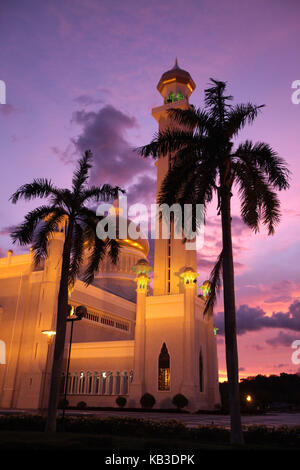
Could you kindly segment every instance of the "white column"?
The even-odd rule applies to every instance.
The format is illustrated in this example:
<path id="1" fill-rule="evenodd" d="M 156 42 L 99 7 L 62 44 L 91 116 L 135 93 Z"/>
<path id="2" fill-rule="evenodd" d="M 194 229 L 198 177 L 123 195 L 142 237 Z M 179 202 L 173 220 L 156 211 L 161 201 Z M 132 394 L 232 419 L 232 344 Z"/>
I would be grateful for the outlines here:
<path id="1" fill-rule="evenodd" d="M 137 285 L 136 321 L 135 332 L 135 340 L 134 363 L 134 375 L 132 383 L 129 384 L 130 390 L 130 394 L 136 401 L 138 403 L 144 391 L 145 373 L 144 374 L 145 366 L 145 326 L 146 304 L 146 300 L 148 284 L 150 281 L 146 273 L 140 273 L 136 279 Z"/>
<path id="2" fill-rule="evenodd" d="M 181 389 L 181 393 L 189 400 L 189 408 L 194 408 L 196 405 L 195 399 L 198 394 L 199 396 L 199 389 L 197 386 L 197 381 L 196 364 L 198 364 L 198 354 L 196 354 L 195 341 L 196 328 L 195 321 L 195 301 L 197 290 L 196 280 L 198 275 L 192 268 L 187 268 L 181 276 L 184 282 L 184 322 L 183 345 L 184 356 L 183 359 L 183 372 L 182 370 L 183 377 Z"/>

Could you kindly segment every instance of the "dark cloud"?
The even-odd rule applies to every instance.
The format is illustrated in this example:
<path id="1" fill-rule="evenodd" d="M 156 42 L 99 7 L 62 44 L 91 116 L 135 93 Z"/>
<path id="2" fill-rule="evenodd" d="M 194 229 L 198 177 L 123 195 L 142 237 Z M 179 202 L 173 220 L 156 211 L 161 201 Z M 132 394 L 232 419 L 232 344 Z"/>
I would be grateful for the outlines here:
<path id="1" fill-rule="evenodd" d="M 282 331 L 279 331 L 278 335 L 276 337 L 266 340 L 266 343 L 274 347 L 281 346 L 291 347 L 292 342 L 296 339 L 295 336 L 295 335 L 288 334 Z"/>
<path id="2" fill-rule="evenodd" d="M 300 331 L 300 301 L 296 301 L 289 306 L 288 312 L 274 312 L 271 316 L 267 316 L 265 312 L 259 307 L 252 308 L 247 305 L 241 305 L 237 311 L 237 333 L 241 335 L 251 331 L 258 331 L 264 328 L 283 328 L 295 331 Z M 219 334 L 224 334 L 224 316 L 223 312 L 218 312 L 215 316 L 215 324 L 219 329 Z"/>
<path id="3" fill-rule="evenodd" d="M 127 190 L 128 204 L 141 203 L 145 204 L 149 211 L 149 215 L 151 208 L 151 204 L 155 204 L 156 200 L 156 181 L 154 177 L 153 178 L 147 175 L 142 175 L 138 180 L 138 181 L 128 187 Z"/>
<path id="4" fill-rule="evenodd" d="M 75 102 L 82 106 L 90 106 L 88 105 L 103 103 L 103 100 L 94 98 L 92 96 L 85 94 L 79 96 L 74 99 Z"/>
<path id="5" fill-rule="evenodd" d="M 62 163 L 67 164 L 72 164 L 74 165 L 78 158 L 78 156 L 74 150 L 74 146 L 70 142 L 65 149 L 66 150 L 61 150 L 56 146 L 51 147 L 52 152 L 57 156 Z"/>
<path id="6" fill-rule="evenodd" d="M 81 154 L 88 149 L 92 150 L 94 157 L 94 163 L 91 174 L 91 182 L 94 184 L 99 184 L 107 183 L 124 187 L 134 183 L 137 177 L 148 172 L 151 168 L 150 163 L 138 155 L 128 141 L 126 135 L 127 131 L 138 127 L 136 119 L 127 115 L 108 104 L 97 112 L 81 110 L 73 114 L 73 121 L 82 126 L 82 133 L 76 138 L 72 140 L 76 148 Z"/>

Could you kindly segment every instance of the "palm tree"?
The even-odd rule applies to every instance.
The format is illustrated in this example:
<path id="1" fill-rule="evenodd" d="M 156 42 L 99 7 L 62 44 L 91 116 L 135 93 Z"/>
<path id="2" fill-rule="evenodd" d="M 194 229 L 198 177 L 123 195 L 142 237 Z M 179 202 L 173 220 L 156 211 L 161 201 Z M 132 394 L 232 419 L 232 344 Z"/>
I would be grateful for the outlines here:
<path id="1" fill-rule="evenodd" d="M 289 172 L 284 161 L 268 144 L 260 142 L 254 144 L 248 140 L 234 148 L 233 139 L 246 124 L 253 122 L 262 106 L 256 106 L 250 103 L 235 105 L 229 104 L 233 97 L 225 95 L 226 83 L 211 79 L 211 87 L 205 90 L 205 106 L 202 110 L 191 107 L 187 110 L 173 109 L 168 112 L 174 126 L 156 135 L 151 143 L 139 149 L 140 154 L 145 157 L 151 156 L 155 158 L 159 156 L 172 155 L 172 164 L 162 184 L 159 197 L 159 203 L 174 204 L 204 204 L 205 208 L 216 192 L 218 200 L 218 214 L 221 214 L 223 248 L 216 265 L 211 274 L 212 292 L 206 310 L 215 303 L 216 291 L 220 283 L 220 273 L 223 272 L 226 360 L 230 397 L 231 443 L 243 443 L 243 438 L 240 413 L 238 375 L 238 363 L 234 279 L 231 226 L 231 199 L 233 186 L 237 187 L 241 205 L 241 218 L 254 232 L 258 231 L 260 222 L 266 225 L 269 234 L 273 234 L 275 226 L 280 221 L 280 204 L 276 191 L 289 188 Z M 200 223 L 193 215 L 193 228 Z"/>
<path id="2" fill-rule="evenodd" d="M 20 245 L 32 244 L 35 265 L 37 266 L 43 258 L 47 257 L 48 240 L 52 237 L 59 223 L 64 223 L 66 228 L 62 257 L 61 273 L 58 297 L 56 335 L 52 370 L 46 430 L 53 433 L 56 429 L 57 404 L 59 396 L 62 373 L 68 308 L 68 289 L 72 287 L 79 273 L 82 280 L 88 285 L 93 281 L 94 273 L 98 270 L 100 262 L 107 252 L 114 263 L 118 260 L 119 245 L 117 241 L 112 239 L 101 240 L 96 236 L 96 226 L 99 220 L 94 211 L 86 205 L 92 202 L 105 201 L 112 199 L 120 188 L 104 184 L 101 188 L 94 186 L 88 187 L 87 183 L 91 166 L 92 155 L 91 151 L 86 151 L 79 161 L 72 180 L 72 190 L 56 188 L 49 179 L 35 179 L 32 183 L 23 185 L 12 195 L 11 200 L 14 205 L 21 198 L 28 200 L 39 198 L 48 198 L 48 204 L 40 206 L 27 214 L 23 223 L 14 229 L 11 235 L 14 243 L 18 241 Z M 81 274 L 82 269 L 85 249 L 88 253 L 88 262 Z"/>

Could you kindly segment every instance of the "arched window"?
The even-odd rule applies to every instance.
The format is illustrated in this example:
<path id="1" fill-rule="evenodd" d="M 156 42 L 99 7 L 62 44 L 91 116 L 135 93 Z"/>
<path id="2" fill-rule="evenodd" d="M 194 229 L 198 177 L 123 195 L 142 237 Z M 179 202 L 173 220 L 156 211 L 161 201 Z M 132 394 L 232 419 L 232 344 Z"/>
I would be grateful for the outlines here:
<path id="1" fill-rule="evenodd" d="M 78 393 L 81 394 L 83 394 L 85 389 L 85 382 L 86 380 L 84 372 L 82 372 L 84 371 L 80 372 L 79 381 L 79 389 Z"/>
<path id="2" fill-rule="evenodd" d="M 158 367 L 158 390 L 162 391 L 166 391 L 170 390 L 170 357 L 165 343 L 164 342 L 159 356 Z"/>
<path id="3" fill-rule="evenodd" d="M 113 391 L 113 373 L 110 371 L 108 371 L 107 374 L 107 381 L 106 394 L 111 395 L 112 395 Z"/>
<path id="4" fill-rule="evenodd" d="M 99 374 L 98 372 L 94 372 L 93 385 L 93 392 L 94 394 L 98 394 L 99 392 L 99 387 L 100 389 L 99 385 L 100 381 Z"/>
<path id="5" fill-rule="evenodd" d="M 121 389 L 122 389 L 121 393 L 125 395 L 126 394 L 128 394 L 128 376 L 127 371 L 124 371 L 122 374 L 122 385 Z"/>
<path id="6" fill-rule="evenodd" d="M 174 102 L 175 100 L 175 93 L 173 92 L 171 92 L 168 97 L 167 100 L 167 102 Z"/>
<path id="7" fill-rule="evenodd" d="M 91 373 L 89 372 L 87 372 L 87 374 L 86 381 L 87 379 L 86 392 L 87 394 L 91 394 L 92 392 L 92 387 L 93 377 Z"/>
<path id="8" fill-rule="evenodd" d="M 78 392 L 78 377 L 76 372 L 75 371 L 73 375 L 72 388 L 72 394 L 77 394 Z"/>
<path id="9" fill-rule="evenodd" d="M 104 395 L 106 390 L 106 388 L 107 376 L 106 371 L 102 371 L 101 374 L 100 392 L 101 395 Z"/>
<path id="10" fill-rule="evenodd" d="M 121 372 L 117 371 L 115 373 L 115 394 L 118 395 L 120 394 L 121 380 L 120 373 Z"/>
<path id="11" fill-rule="evenodd" d="M 203 392 L 203 361 L 202 352 L 200 348 L 199 359 L 199 380 L 200 392 Z"/>

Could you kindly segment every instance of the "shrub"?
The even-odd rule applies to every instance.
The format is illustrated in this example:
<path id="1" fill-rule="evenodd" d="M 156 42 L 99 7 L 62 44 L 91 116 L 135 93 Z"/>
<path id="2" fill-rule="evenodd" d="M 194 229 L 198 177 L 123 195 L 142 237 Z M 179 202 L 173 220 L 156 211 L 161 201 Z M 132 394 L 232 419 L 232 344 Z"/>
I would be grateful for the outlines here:
<path id="1" fill-rule="evenodd" d="M 141 397 L 140 401 L 140 405 L 141 403 L 142 408 L 153 408 L 153 407 L 156 402 L 156 401 L 152 394 L 146 393 Z"/>
<path id="2" fill-rule="evenodd" d="M 116 399 L 116 404 L 121 408 L 123 408 L 126 404 L 127 401 L 125 397 L 121 396 L 118 396 Z"/>
<path id="3" fill-rule="evenodd" d="M 80 410 L 86 409 L 87 407 L 87 403 L 83 401 L 81 401 L 77 403 L 76 408 Z"/>
<path id="4" fill-rule="evenodd" d="M 180 394 L 176 394 L 173 398 L 171 403 L 179 409 L 186 407 L 188 404 L 188 400 L 184 395 Z"/>
<path id="5" fill-rule="evenodd" d="M 68 400 L 67 400 L 63 398 L 59 400 L 58 405 L 58 409 L 64 409 L 62 408 L 67 409 L 69 405 L 69 404 Z"/>

